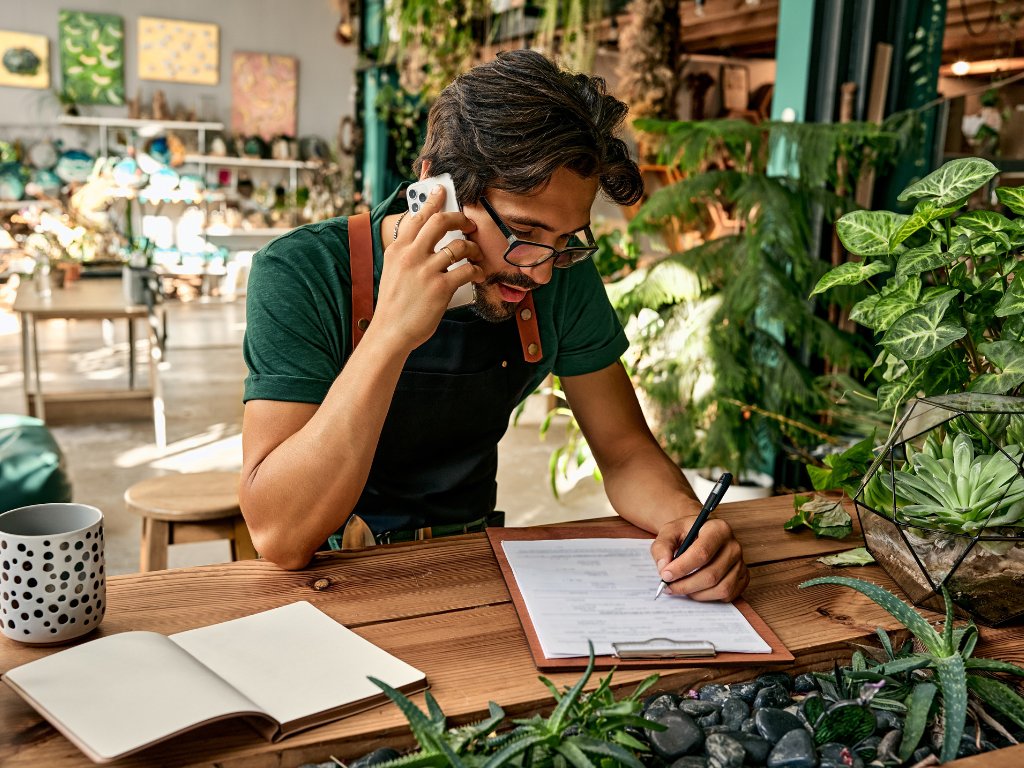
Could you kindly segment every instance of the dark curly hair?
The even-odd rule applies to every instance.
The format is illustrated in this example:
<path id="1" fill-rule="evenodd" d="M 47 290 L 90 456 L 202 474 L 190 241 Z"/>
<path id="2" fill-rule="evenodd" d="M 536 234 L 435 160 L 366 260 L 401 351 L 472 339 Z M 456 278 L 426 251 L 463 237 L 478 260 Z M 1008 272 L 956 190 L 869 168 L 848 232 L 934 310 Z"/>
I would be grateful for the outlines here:
<path id="1" fill-rule="evenodd" d="M 424 161 L 429 161 L 431 173 L 450 172 L 461 203 L 476 203 L 489 187 L 523 195 L 545 185 L 558 168 L 566 168 L 585 178 L 598 176 L 603 193 L 614 202 L 628 206 L 638 201 L 644 190 L 639 168 L 629 156 L 625 143 L 615 135 L 627 115 L 627 105 L 607 93 L 604 79 L 564 71 L 536 51 L 519 50 L 500 53 L 495 60 L 465 72 L 445 88 L 429 112 L 426 142 L 412 169 L 419 175 Z"/>

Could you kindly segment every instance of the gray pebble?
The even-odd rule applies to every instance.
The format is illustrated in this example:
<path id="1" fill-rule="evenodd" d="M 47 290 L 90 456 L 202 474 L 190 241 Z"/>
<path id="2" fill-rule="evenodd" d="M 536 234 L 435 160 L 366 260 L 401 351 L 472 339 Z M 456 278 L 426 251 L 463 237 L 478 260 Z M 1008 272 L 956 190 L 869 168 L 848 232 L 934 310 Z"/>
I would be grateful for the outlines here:
<path id="1" fill-rule="evenodd" d="M 790 705 L 792 702 L 788 691 L 780 685 L 776 684 L 762 688 L 758 693 L 754 702 L 754 708 L 772 707 L 782 709 Z"/>
<path id="2" fill-rule="evenodd" d="M 818 761 L 811 735 L 801 727 L 797 730 L 793 730 L 785 734 L 772 749 L 768 757 L 767 764 L 768 768 L 816 768 Z"/>
<path id="3" fill-rule="evenodd" d="M 785 735 L 794 730 L 804 730 L 802 723 L 796 716 L 778 709 L 767 707 L 755 711 L 753 715 L 759 734 L 773 744 L 777 742 Z"/>
<path id="4" fill-rule="evenodd" d="M 656 722 L 666 726 L 666 731 L 646 731 L 646 737 L 653 750 L 661 757 L 669 759 L 675 759 L 699 751 L 701 746 L 704 742 L 704 734 L 702 730 L 690 716 L 680 711 L 670 711 L 656 718 Z"/>
<path id="5" fill-rule="evenodd" d="M 745 760 L 746 752 L 742 744 L 732 737 L 725 734 L 712 734 L 707 739 L 705 745 L 709 768 L 741 768 Z"/>

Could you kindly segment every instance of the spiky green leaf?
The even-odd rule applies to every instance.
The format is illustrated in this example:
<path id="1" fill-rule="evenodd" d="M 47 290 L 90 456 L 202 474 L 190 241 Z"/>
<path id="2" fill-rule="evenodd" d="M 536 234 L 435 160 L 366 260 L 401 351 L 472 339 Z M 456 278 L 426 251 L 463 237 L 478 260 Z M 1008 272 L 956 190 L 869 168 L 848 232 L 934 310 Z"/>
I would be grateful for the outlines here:
<path id="1" fill-rule="evenodd" d="M 1014 690 L 1000 681 L 991 678 L 974 675 L 968 675 L 967 680 L 968 688 L 979 696 L 984 702 L 1000 712 L 1019 726 L 1024 727 L 1024 699 Z"/>
<path id="2" fill-rule="evenodd" d="M 967 714 L 967 688 L 966 671 L 963 658 L 958 654 L 936 657 L 934 664 L 941 690 L 944 715 L 944 727 L 943 742 L 940 754 L 940 762 L 947 762 L 954 759 L 959 749 Z"/>
<path id="3" fill-rule="evenodd" d="M 810 295 L 813 296 L 840 285 L 857 285 L 875 275 L 889 271 L 889 265 L 883 261 L 875 261 L 870 263 L 858 262 L 846 262 L 831 270 L 822 277 L 815 286 Z"/>
<path id="4" fill-rule="evenodd" d="M 991 162 L 980 158 L 960 158 L 946 163 L 938 169 L 905 189 L 898 197 L 899 201 L 904 202 L 914 199 L 930 199 L 940 206 L 948 206 L 968 196 L 983 186 L 1000 172 Z"/>
<path id="5" fill-rule="evenodd" d="M 800 588 L 821 585 L 835 585 L 848 587 L 863 594 L 896 618 L 933 654 L 941 653 L 942 648 L 941 639 L 935 630 L 921 614 L 887 590 L 875 584 L 859 579 L 837 576 L 815 578 L 800 584 Z"/>
<path id="6" fill-rule="evenodd" d="M 994 672 L 1012 674 L 1020 677 L 1024 677 L 1024 668 L 1012 663 L 994 659 L 974 658 L 970 658 L 965 661 L 966 669 L 976 671 Z"/>
<path id="7" fill-rule="evenodd" d="M 936 686 L 931 683 L 923 682 L 915 685 L 907 702 L 907 711 L 904 722 L 904 730 L 898 754 L 902 763 L 908 761 L 916 749 L 926 729 L 932 704 L 937 690 Z"/>
<path id="8" fill-rule="evenodd" d="M 889 211 L 876 211 L 860 210 L 851 212 L 841 217 L 836 223 L 836 231 L 844 247 L 853 254 L 866 257 L 886 256 L 890 253 L 890 241 L 895 233 L 909 217 Z"/>
<path id="9" fill-rule="evenodd" d="M 953 320 L 945 320 L 944 316 L 949 305 L 958 292 L 948 291 L 917 308 L 911 310 L 903 315 L 892 324 L 879 343 L 892 354 L 905 361 L 922 359 L 930 356 L 965 336 L 968 331 Z"/>

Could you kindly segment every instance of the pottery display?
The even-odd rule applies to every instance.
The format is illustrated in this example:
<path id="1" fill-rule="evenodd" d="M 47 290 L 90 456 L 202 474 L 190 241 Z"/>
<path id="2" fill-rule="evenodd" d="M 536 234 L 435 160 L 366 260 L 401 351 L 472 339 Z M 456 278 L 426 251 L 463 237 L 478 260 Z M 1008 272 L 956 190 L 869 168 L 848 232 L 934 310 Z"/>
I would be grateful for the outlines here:
<path id="1" fill-rule="evenodd" d="M 27 157 L 29 164 L 38 169 L 51 169 L 57 164 L 59 156 L 59 152 L 55 144 L 51 141 L 47 140 L 43 140 L 32 145 L 28 150 Z"/>
<path id="2" fill-rule="evenodd" d="M 94 163 L 94 158 L 86 152 L 79 150 L 68 150 L 60 155 L 54 170 L 57 176 L 65 183 L 86 182 L 91 174 Z"/>

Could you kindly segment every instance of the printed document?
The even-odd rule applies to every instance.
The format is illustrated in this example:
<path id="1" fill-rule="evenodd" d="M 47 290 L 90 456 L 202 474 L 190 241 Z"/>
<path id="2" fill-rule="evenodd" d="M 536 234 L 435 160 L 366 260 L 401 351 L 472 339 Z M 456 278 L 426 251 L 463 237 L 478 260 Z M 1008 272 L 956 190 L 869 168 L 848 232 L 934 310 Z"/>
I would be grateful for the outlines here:
<path id="1" fill-rule="evenodd" d="M 661 638 L 677 641 L 710 641 L 718 652 L 771 653 L 771 649 L 732 603 L 702 602 L 667 594 L 653 598 L 661 577 L 650 554 L 651 540 L 616 538 L 612 539 L 506 540 L 502 544 L 546 658 L 588 656 L 588 640 L 593 642 L 595 655 L 613 655 L 612 642 L 641 642 Z"/>

